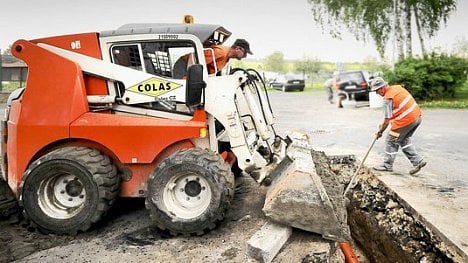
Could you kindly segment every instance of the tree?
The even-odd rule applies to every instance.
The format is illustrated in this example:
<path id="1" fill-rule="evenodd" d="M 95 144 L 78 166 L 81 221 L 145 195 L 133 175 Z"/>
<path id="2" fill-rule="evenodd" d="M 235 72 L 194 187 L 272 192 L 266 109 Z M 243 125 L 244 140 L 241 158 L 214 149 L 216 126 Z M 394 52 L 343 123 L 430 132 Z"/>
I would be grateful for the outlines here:
<path id="1" fill-rule="evenodd" d="M 11 46 L 9 46 L 9 47 L 3 50 L 2 51 L 2 55 L 11 55 Z"/>
<path id="2" fill-rule="evenodd" d="M 19 59 L 18 59 L 11 54 L 11 47 L 10 45 L 7 49 L 1 50 L 1 55 L 0 55 L 2 63 L 11 63 L 19 61 Z"/>
<path id="3" fill-rule="evenodd" d="M 424 53 L 425 51 L 424 39 L 433 37 L 440 28 L 442 23 L 446 23 L 452 12 L 456 10 L 456 0 L 395 0 L 391 1 L 373 0 L 307 0 L 313 7 L 311 10 L 314 16 L 315 21 L 319 23 L 325 31 L 327 28 L 331 36 L 339 38 L 342 37 L 340 33 L 344 28 L 353 34 L 358 41 L 366 41 L 371 39 L 376 43 L 377 50 L 383 58 L 385 54 L 385 46 L 392 40 L 391 33 L 394 32 L 396 37 L 398 56 L 400 58 L 412 56 L 412 25 L 411 21 L 414 16 L 421 47 Z"/>
<path id="4" fill-rule="evenodd" d="M 468 40 L 464 37 L 457 37 L 453 49 L 453 53 L 463 58 L 468 59 Z"/>
<path id="5" fill-rule="evenodd" d="M 286 70 L 285 62 L 283 53 L 279 51 L 275 51 L 270 55 L 266 57 L 265 62 L 265 66 L 266 70 L 275 72 L 284 73 Z"/>
<path id="6" fill-rule="evenodd" d="M 316 74 L 320 71 L 321 67 L 321 63 L 319 60 L 306 57 L 304 57 L 304 58 L 295 62 L 294 65 L 295 70 L 302 73 L 305 79 L 305 75 L 311 75 Z"/>

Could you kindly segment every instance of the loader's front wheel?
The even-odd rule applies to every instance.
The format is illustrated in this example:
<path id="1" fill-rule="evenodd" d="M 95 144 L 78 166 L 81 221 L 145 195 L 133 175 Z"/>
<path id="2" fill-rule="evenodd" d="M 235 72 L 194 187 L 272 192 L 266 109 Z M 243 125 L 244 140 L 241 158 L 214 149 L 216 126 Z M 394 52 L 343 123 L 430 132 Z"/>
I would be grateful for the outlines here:
<path id="1" fill-rule="evenodd" d="M 215 227 L 217 222 L 222 220 L 226 211 L 232 200 L 234 192 L 234 177 L 228 164 L 217 154 L 211 151 L 198 148 L 193 148 L 180 151 L 164 160 L 150 177 L 148 185 L 148 193 L 146 201 L 146 205 L 152 219 L 160 229 L 167 230 L 173 235 L 182 234 L 194 234 L 201 235 Z"/>
<path id="2" fill-rule="evenodd" d="M 117 197 L 119 185 L 119 179 L 116 168 L 108 157 L 93 149 L 82 147 L 66 147 L 53 151 L 36 160 L 25 173 L 22 190 L 22 204 L 26 216 L 34 226 L 47 233 L 68 234 L 73 235 L 80 231 L 86 231 L 105 214 Z"/>

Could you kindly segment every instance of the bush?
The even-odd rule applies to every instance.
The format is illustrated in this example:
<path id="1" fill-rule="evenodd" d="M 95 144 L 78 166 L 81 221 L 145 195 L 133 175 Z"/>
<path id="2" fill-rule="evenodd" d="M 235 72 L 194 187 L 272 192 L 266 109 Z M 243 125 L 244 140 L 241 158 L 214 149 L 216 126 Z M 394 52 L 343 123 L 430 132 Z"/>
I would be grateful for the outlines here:
<path id="1" fill-rule="evenodd" d="M 422 58 L 409 58 L 401 60 L 395 64 L 395 68 L 393 72 L 387 70 L 384 75 L 388 82 L 392 84 L 400 84 L 409 90 L 416 99 L 425 100 L 429 100 L 445 98 L 453 98 L 459 88 L 461 88 L 467 79 L 468 61 L 459 57 L 443 54 L 432 53 L 432 54 Z"/>

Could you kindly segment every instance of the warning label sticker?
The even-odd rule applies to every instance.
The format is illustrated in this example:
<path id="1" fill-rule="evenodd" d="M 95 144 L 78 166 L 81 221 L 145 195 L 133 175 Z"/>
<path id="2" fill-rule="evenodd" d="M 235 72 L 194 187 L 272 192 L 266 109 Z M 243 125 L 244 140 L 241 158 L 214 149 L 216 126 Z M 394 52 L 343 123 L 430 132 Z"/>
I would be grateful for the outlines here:
<path id="1" fill-rule="evenodd" d="M 163 79 L 155 78 L 151 78 L 132 86 L 126 90 L 149 96 L 156 97 L 157 97 L 181 87 L 182 85 L 177 83 L 168 81 Z"/>

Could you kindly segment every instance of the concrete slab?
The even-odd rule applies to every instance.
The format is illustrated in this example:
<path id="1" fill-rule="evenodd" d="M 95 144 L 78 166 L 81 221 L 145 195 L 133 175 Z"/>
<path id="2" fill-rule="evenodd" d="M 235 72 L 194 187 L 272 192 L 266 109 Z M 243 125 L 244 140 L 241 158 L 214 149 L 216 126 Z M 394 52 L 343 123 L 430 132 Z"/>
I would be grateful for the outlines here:
<path id="1" fill-rule="evenodd" d="M 297 228 L 316 233 L 321 234 L 326 238 L 335 239 L 342 236 L 337 218 L 333 211 L 331 203 L 326 205 L 326 201 L 331 202 L 328 200 L 322 200 L 317 186 L 311 177 L 313 176 L 318 177 L 315 172 L 307 173 L 293 169 L 292 171 L 275 182 L 266 196 L 263 211 L 267 217 L 277 222 Z"/>
<path id="2" fill-rule="evenodd" d="M 292 229 L 291 227 L 271 222 L 268 222 L 263 225 L 261 229 L 254 234 L 247 242 L 247 249 L 246 254 L 262 263 L 267 263 L 271 262 L 292 234 Z"/>

